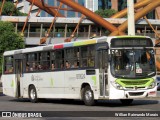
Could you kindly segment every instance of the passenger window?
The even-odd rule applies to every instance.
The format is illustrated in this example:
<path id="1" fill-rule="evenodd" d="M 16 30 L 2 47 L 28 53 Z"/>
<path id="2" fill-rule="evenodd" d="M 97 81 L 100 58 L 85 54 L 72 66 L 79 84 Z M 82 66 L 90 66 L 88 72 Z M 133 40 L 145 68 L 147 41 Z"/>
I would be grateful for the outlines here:
<path id="1" fill-rule="evenodd" d="M 29 53 L 31 54 L 26 54 L 26 72 L 32 71 L 36 71 L 37 69 L 38 62 L 37 59 L 37 54 L 35 53 Z"/>
<path id="2" fill-rule="evenodd" d="M 81 58 L 82 56 L 81 60 L 83 61 L 81 61 L 82 63 L 81 67 L 94 67 L 95 65 L 95 48 L 94 47 L 96 46 L 92 45 L 91 46 L 87 46 L 81 47 Z"/>
<path id="3" fill-rule="evenodd" d="M 50 54 L 51 60 L 51 70 L 55 70 L 57 68 L 55 64 L 56 57 L 55 56 L 55 52 L 51 52 L 51 56 Z"/>
<path id="4" fill-rule="evenodd" d="M 79 66 L 79 48 L 70 48 L 66 49 L 66 54 L 65 61 L 66 59 L 65 63 L 65 67 L 66 69 L 73 68 L 78 68 Z"/>
<path id="5" fill-rule="evenodd" d="M 45 70 L 49 70 L 50 68 L 50 52 L 43 52 L 39 53 L 39 60 L 37 65 L 37 69 L 38 71 Z"/>
<path id="6" fill-rule="evenodd" d="M 55 51 L 55 57 L 56 55 L 55 64 L 56 68 L 61 69 L 65 68 L 64 67 L 64 54 L 63 50 L 57 50 L 59 51 Z"/>
<path id="7" fill-rule="evenodd" d="M 13 73 L 13 56 L 9 56 L 4 58 L 5 62 L 4 60 L 5 63 L 4 68 L 4 73 L 7 74 Z"/>
<path id="8" fill-rule="evenodd" d="M 94 46 L 88 46 L 88 54 L 87 59 L 88 67 L 94 67 L 95 65 L 95 50 Z"/>

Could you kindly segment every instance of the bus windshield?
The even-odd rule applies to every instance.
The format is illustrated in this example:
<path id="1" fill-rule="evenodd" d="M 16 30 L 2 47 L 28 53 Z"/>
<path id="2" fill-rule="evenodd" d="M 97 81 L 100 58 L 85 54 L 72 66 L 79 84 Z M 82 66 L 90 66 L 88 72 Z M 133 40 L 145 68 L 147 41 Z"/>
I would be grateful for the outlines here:
<path id="1" fill-rule="evenodd" d="M 155 65 L 154 50 L 152 49 L 112 49 L 111 52 L 111 57 L 112 55 L 111 62 L 111 71 L 112 75 L 116 77 L 129 78 L 142 78 L 154 76 L 156 74 L 155 69 Z"/>

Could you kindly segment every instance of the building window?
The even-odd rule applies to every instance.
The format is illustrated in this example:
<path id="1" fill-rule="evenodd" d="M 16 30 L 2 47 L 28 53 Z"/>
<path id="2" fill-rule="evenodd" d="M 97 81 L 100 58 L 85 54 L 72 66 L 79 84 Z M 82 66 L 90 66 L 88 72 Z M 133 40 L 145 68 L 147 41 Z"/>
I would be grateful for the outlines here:
<path id="1" fill-rule="evenodd" d="M 122 0 L 118 2 L 118 11 L 120 11 L 126 8 L 127 7 L 127 3 L 126 0 Z"/>
<path id="2" fill-rule="evenodd" d="M 46 17 L 45 13 L 47 13 L 45 11 L 41 11 L 40 17 L 41 16 L 42 17 Z"/>
<path id="3" fill-rule="evenodd" d="M 148 19 L 155 19 L 155 10 L 152 11 L 146 15 Z"/>

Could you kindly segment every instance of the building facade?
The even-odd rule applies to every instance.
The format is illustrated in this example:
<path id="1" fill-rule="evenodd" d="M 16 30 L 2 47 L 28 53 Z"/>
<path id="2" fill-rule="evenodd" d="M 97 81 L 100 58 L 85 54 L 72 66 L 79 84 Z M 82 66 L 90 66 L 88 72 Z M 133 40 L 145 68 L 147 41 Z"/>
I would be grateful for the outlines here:
<path id="1" fill-rule="evenodd" d="M 85 3 L 85 7 L 94 12 L 97 10 L 98 10 L 98 0 L 85 0 L 84 3 Z"/>
<path id="2" fill-rule="evenodd" d="M 20 12 L 24 13 L 28 13 L 30 8 L 30 6 L 31 4 L 25 0 L 18 0 L 18 4 L 17 7 Z M 32 10 L 30 15 L 32 16 L 36 16 L 36 15 L 38 11 L 38 7 L 34 6 L 33 5 Z M 14 2 L 15 4 L 17 0 L 14 0 Z"/>
<path id="3" fill-rule="evenodd" d="M 72 0 L 74 1 L 94 12 L 99 9 L 105 8 L 108 9 L 115 9 L 116 11 L 120 11 L 127 7 L 127 1 L 125 0 Z M 28 12 L 30 8 L 30 3 L 25 0 L 19 0 L 18 8 L 21 12 L 28 13 Z M 71 11 L 66 11 L 60 10 L 60 13 L 67 17 L 80 17 L 81 15 L 80 13 Z M 158 17 L 156 14 L 156 11 L 154 10 L 148 14 L 147 13 L 147 17 L 150 19 L 154 19 L 159 17 L 158 16 L 160 16 L 160 7 L 157 8 Z M 45 3 L 51 6 L 59 6 L 60 3 L 56 0 L 44 0 Z M 36 16 L 37 11 L 38 13 L 38 9 L 35 5 L 32 9 L 31 16 Z M 51 15 L 50 15 L 44 11 L 41 11 L 39 15 L 41 17 L 51 17 Z M 62 8 L 71 8 L 65 5 L 63 5 Z M 139 1 L 141 0 L 134 0 L 134 4 L 135 3 Z M 18 0 L 13 0 L 16 1 Z"/>

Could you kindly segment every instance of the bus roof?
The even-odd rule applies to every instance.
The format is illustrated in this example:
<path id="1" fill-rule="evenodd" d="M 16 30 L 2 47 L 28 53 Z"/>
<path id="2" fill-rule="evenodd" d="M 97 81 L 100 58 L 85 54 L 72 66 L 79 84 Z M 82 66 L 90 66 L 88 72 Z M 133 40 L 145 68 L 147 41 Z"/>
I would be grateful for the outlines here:
<path id="1" fill-rule="evenodd" d="M 30 48 L 21 49 L 17 50 L 8 51 L 4 52 L 3 56 L 4 55 L 5 56 L 17 54 L 22 53 L 36 52 L 39 51 L 52 50 L 65 48 L 69 47 L 73 47 L 86 45 L 99 43 L 106 42 L 107 42 L 107 38 L 109 38 L 110 41 L 113 38 L 128 38 L 126 37 L 131 38 L 135 37 L 140 38 L 149 38 L 145 36 L 114 36 L 106 37 L 108 36 L 104 36 L 102 37 L 96 38 L 85 40 L 76 41 L 63 43 L 56 44 L 52 44 L 45 46 L 41 46 Z"/>
<path id="2" fill-rule="evenodd" d="M 102 36 L 104 37 L 90 39 L 86 40 L 83 40 L 70 42 L 55 44 L 51 44 L 44 46 L 39 46 L 31 48 L 20 49 L 16 50 L 9 51 L 5 51 L 3 55 L 5 56 L 17 54 L 22 53 L 36 52 L 36 51 L 51 50 L 60 49 L 69 47 L 73 47 L 86 45 L 99 43 L 104 42 L 108 41 L 107 40 L 107 37 L 106 36 Z"/>

